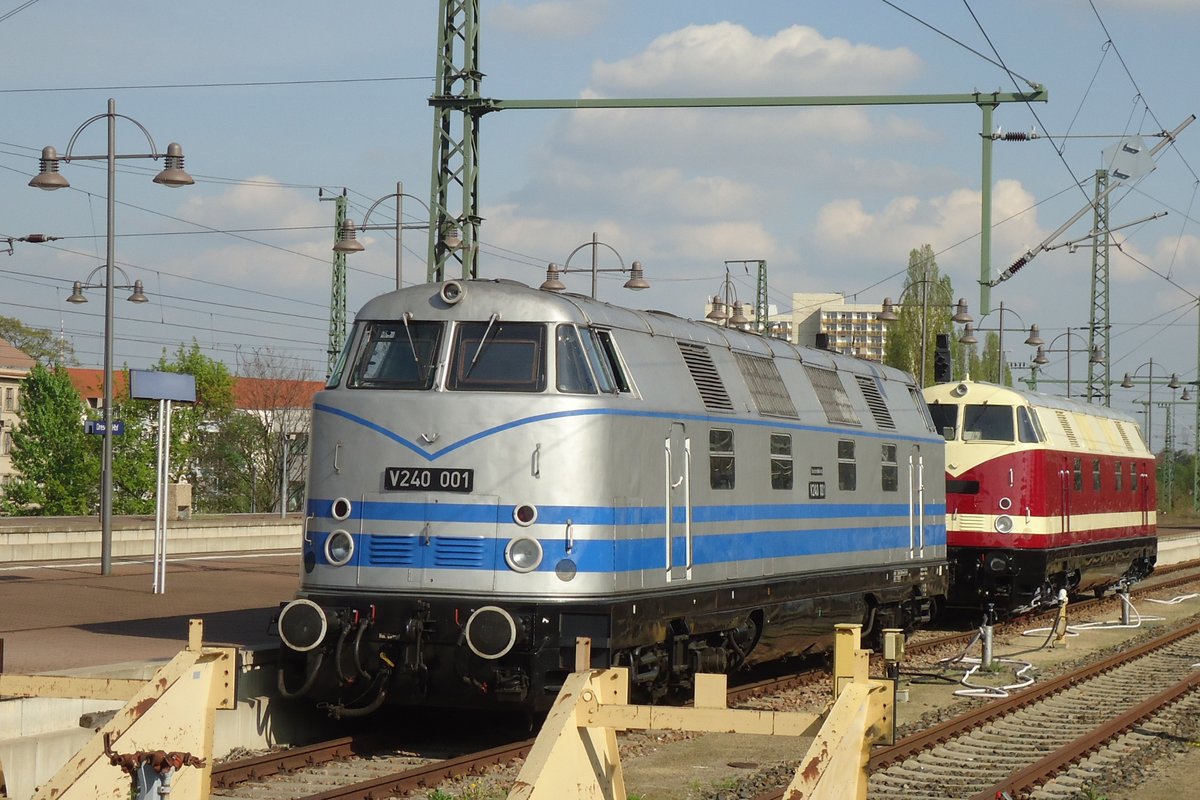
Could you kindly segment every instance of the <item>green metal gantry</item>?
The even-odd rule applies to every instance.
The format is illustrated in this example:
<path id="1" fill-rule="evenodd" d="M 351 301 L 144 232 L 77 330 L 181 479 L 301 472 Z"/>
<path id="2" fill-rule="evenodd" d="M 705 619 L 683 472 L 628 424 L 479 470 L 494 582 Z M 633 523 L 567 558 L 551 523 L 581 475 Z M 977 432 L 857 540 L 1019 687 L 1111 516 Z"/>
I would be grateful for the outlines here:
<path id="1" fill-rule="evenodd" d="M 333 254 L 327 357 L 327 379 L 332 374 L 345 343 L 346 335 L 346 253 L 335 250 Z M 333 200 L 335 204 L 334 244 L 339 243 L 347 217 L 347 199 L 344 189 L 342 194 L 329 198 L 321 196 L 320 200 Z"/>
<path id="2" fill-rule="evenodd" d="M 478 212 L 479 137 L 480 119 L 488 112 L 515 109 L 719 108 L 977 104 L 983 114 L 981 138 L 983 149 L 981 243 L 981 313 L 990 311 L 991 154 L 993 142 L 993 110 L 1001 103 L 1047 102 L 1049 93 L 1044 86 L 1034 85 L 1029 92 L 866 96 L 813 96 L 679 98 L 581 98 L 530 100 L 498 100 L 481 97 L 480 90 L 483 75 L 479 62 L 479 0 L 439 0 L 440 24 L 434 93 L 429 102 L 434 110 L 433 156 L 430 205 L 433 217 L 429 232 L 428 281 L 443 281 L 448 263 L 457 261 L 462 278 L 476 278 L 478 232 L 481 219 Z M 458 214 L 450 207 L 458 201 Z"/>
<path id="3" fill-rule="evenodd" d="M 1095 179 L 1092 261 L 1091 304 L 1088 347 L 1093 354 L 1098 346 L 1104 355 L 1104 359 L 1089 359 L 1086 402 L 1110 406 L 1111 390 L 1110 370 L 1111 358 L 1110 333 L 1110 319 L 1109 244 L 1111 240 L 1109 233 L 1109 174 L 1107 170 L 1096 170 Z"/>

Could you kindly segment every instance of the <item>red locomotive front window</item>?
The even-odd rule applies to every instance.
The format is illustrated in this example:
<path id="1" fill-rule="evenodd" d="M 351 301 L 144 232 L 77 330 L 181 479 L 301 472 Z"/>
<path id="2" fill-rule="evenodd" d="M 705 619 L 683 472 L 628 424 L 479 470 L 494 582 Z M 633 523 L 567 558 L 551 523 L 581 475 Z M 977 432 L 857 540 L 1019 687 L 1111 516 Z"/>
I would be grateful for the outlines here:
<path id="1" fill-rule="evenodd" d="M 1007 406 L 971 404 L 964 406 L 963 435 L 964 441 L 974 441 L 978 440 L 1011 442 L 1014 438 L 1013 423 L 1013 407 Z"/>

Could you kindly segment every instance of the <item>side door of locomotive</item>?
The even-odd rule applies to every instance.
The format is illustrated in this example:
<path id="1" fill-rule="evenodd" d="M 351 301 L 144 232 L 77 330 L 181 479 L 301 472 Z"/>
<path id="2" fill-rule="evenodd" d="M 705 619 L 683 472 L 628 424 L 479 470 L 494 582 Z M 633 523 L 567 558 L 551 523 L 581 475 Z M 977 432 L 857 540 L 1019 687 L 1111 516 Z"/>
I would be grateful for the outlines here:
<path id="1" fill-rule="evenodd" d="M 692 524 L 692 490 L 691 479 L 692 443 L 685 424 L 681 422 L 673 422 L 664 443 L 664 491 L 665 515 L 663 533 L 663 543 L 665 555 L 665 582 L 691 580 L 693 559 Z"/>
<path id="2" fill-rule="evenodd" d="M 925 491 L 925 467 L 920 445 L 913 444 L 909 453 L 907 467 L 909 530 L 908 559 L 924 559 L 926 542 Z"/>

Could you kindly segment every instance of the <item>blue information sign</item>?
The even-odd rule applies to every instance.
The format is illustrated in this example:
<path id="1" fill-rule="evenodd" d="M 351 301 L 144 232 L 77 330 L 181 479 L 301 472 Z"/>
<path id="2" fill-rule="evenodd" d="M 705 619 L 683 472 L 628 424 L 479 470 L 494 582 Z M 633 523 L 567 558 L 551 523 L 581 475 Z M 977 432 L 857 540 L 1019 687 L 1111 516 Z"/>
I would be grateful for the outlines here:
<path id="1" fill-rule="evenodd" d="M 86 434 L 104 435 L 105 431 L 105 422 L 102 420 L 87 420 L 84 425 Z M 112 435 L 123 435 L 124 425 L 123 421 L 119 420 L 114 420 L 112 424 Z"/>

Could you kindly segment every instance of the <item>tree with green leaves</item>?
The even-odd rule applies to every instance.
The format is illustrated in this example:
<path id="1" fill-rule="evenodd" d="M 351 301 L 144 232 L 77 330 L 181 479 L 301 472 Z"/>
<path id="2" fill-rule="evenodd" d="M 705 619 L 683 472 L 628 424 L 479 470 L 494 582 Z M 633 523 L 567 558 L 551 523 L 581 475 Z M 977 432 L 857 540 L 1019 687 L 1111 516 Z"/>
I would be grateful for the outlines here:
<path id="1" fill-rule="evenodd" d="M 883 363 L 912 373 L 925 386 L 934 384 L 934 362 L 937 334 L 953 332 L 954 296 L 950 277 L 941 275 L 931 245 L 926 244 L 910 252 L 908 267 L 900 302 L 897 308 L 897 320 L 889 324 Z M 924 332 L 924 368 L 922 371 L 922 328 Z M 956 337 L 951 336 L 952 355 L 957 347 Z"/>
<path id="2" fill-rule="evenodd" d="M 43 365 L 56 364 L 72 365 L 76 363 L 73 347 L 61 337 L 48 329 L 28 326 L 15 318 L 0 315 L 0 337 L 19 349 Z"/>
<path id="3" fill-rule="evenodd" d="M 7 488 L 2 506 L 3 513 L 10 515 L 89 515 L 97 512 L 99 501 L 99 443 L 97 437 L 89 437 L 84 431 L 83 422 L 85 406 L 63 366 L 48 368 L 39 362 L 22 382 L 22 401 L 19 413 L 20 423 L 12 432 L 11 461 L 18 474 Z"/>
<path id="4" fill-rule="evenodd" d="M 976 345 L 966 345 L 968 373 L 972 379 L 1011 386 L 1013 382 L 1011 368 L 1005 363 L 1002 370 L 998 370 L 998 363 L 1000 356 L 1000 342 L 998 334 L 993 331 L 988 331 L 985 336 L 982 356 L 978 354 Z"/>
<path id="5" fill-rule="evenodd" d="M 153 369 L 160 371 L 194 375 L 196 383 L 196 402 L 192 404 L 174 404 L 171 421 L 169 482 L 189 482 L 193 487 L 193 502 L 199 509 L 212 510 L 198 490 L 203 484 L 212 440 L 231 418 L 233 407 L 233 379 L 225 365 L 205 355 L 194 340 L 190 347 L 179 346 L 172 361 L 164 353 Z M 119 417 L 124 423 L 124 435 L 114 438 L 114 512 L 125 514 L 144 514 L 153 511 L 156 500 L 157 432 L 159 408 L 156 401 L 130 398 L 128 392 L 130 381 L 126 379 L 124 392 L 115 400 L 119 405 Z"/>

